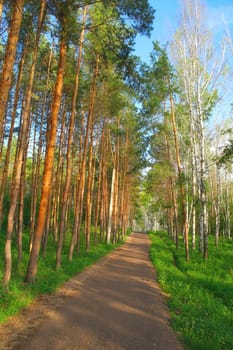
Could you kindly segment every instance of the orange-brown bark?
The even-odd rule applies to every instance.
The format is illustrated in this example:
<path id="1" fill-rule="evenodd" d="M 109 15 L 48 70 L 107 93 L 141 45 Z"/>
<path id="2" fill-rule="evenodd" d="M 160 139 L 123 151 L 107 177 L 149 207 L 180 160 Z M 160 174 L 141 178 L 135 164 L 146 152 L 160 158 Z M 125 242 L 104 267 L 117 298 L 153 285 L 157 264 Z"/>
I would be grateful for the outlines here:
<path id="1" fill-rule="evenodd" d="M 38 259 L 41 242 L 45 226 L 49 202 L 51 182 L 52 178 L 54 156 L 55 150 L 57 129 L 58 117 L 62 96 L 63 81 L 64 75 L 65 65 L 67 46 L 65 37 L 63 36 L 60 43 L 60 55 L 58 68 L 57 77 L 51 111 L 50 124 L 47 147 L 46 148 L 44 171 L 43 178 L 41 198 L 39 208 L 37 224 L 34 236 L 33 244 L 29 262 L 27 270 L 26 281 L 30 283 L 34 282 L 36 276 Z"/>
<path id="2" fill-rule="evenodd" d="M 0 79 L 0 144 L 3 137 L 3 128 L 8 99 L 10 89 L 11 85 L 13 68 L 15 59 L 16 51 L 21 23 L 24 3 L 24 0 L 16 0 L 15 3 L 10 25 L 10 29 L 6 48 L 2 71 Z"/>

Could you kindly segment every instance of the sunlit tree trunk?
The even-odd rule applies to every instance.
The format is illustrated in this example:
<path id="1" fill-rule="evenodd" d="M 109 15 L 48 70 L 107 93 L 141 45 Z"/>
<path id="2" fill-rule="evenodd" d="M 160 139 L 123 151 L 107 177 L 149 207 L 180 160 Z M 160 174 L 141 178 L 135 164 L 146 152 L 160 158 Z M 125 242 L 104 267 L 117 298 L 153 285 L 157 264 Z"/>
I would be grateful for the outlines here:
<path id="1" fill-rule="evenodd" d="M 99 65 L 99 57 L 97 54 L 96 60 L 96 64 L 94 69 L 93 78 L 90 95 L 90 99 L 86 130 L 83 148 L 83 153 L 81 157 L 80 176 L 78 192 L 77 197 L 77 202 L 75 206 L 75 213 L 74 224 L 71 243 L 69 253 L 69 260 L 72 260 L 73 252 L 76 243 L 80 242 L 79 241 L 80 228 L 83 210 L 83 202 L 84 190 L 86 174 L 86 157 L 87 155 L 89 138 L 92 131 L 93 126 L 94 110 L 94 105 L 96 93 L 96 81 L 98 73 Z M 77 248 L 79 248 L 79 244 L 78 246 Z"/>
<path id="2" fill-rule="evenodd" d="M 100 222 L 100 214 L 101 194 L 102 182 L 103 162 L 103 152 L 105 133 L 105 125 L 103 125 L 100 144 L 99 166 L 98 171 L 99 171 L 98 178 L 98 183 L 97 194 L 95 210 L 94 223 L 94 242 L 95 246 L 97 244 L 98 236 L 98 225 Z"/>
<path id="3" fill-rule="evenodd" d="M 173 205 L 174 217 L 174 226 L 175 236 L 176 248 L 177 250 L 179 246 L 178 227 L 178 216 L 177 201 L 175 191 L 175 184 L 173 180 L 172 173 L 169 177 L 170 182 L 170 186 L 172 201 Z M 166 145 L 167 153 L 168 160 L 170 165 L 172 164 L 172 160 L 169 142 L 167 132 L 165 129 L 165 141 Z M 165 117 L 165 126 L 167 123 L 167 121 Z"/>
<path id="4" fill-rule="evenodd" d="M 109 209 L 108 221 L 107 236 L 107 243 L 109 243 L 111 242 L 112 230 L 112 216 L 113 212 L 114 194 L 114 188 L 116 172 L 115 165 L 113 165 L 112 175 L 111 186 L 110 198 Z"/>
<path id="5" fill-rule="evenodd" d="M 63 176 L 63 169 L 64 157 L 63 150 L 65 142 L 65 137 L 66 115 L 67 109 L 66 105 L 66 101 L 62 105 L 60 129 L 60 135 L 58 143 L 58 151 L 57 160 L 56 171 L 54 171 L 54 177 L 52 188 L 53 188 L 52 195 L 50 194 L 53 198 L 52 202 L 53 204 L 53 229 L 54 237 L 58 237 L 58 250 L 62 249 L 63 236 L 61 241 L 61 238 L 59 234 L 60 216 L 60 211 L 62 198 Z"/>
<path id="6" fill-rule="evenodd" d="M 118 116 L 117 125 L 117 138 L 115 154 L 115 164 L 116 172 L 114 186 L 114 197 L 113 216 L 113 242 L 115 245 L 116 241 L 116 238 L 118 225 L 119 207 L 119 166 L 120 158 L 119 160 L 120 144 L 119 128 L 120 124 L 120 119 Z"/>
<path id="7" fill-rule="evenodd" d="M 90 137 L 89 157 L 88 160 L 88 176 L 87 180 L 86 201 L 86 206 L 85 225 L 84 229 L 86 245 L 86 250 L 88 251 L 90 247 L 90 243 L 91 225 L 92 204 L 92 199 L 93 183 L 94 179 L 93 177 L 95 172 L 93 160 L 93 124 Z"/>
<path id="8" fill-rule="evenodd" d="M 0 0 L 0 29 L 1 27 L 2 18 L 3 4 L 3 0 Z"/>
<path id="9" fill-rule="evenodd" d="M 23 74 L 23 70 L 25 62 L 25 59 L 28 48 L 29 39 L 29 35 L 27 35 L 24 48 L 20 62 L 15 91 L 14 101 L 13 105 L 13 109 L 11 117 L 11 124 L 9 134 L 4 162 L 4 167 L 1 180 L 0 197 L 0 229 L 2 225 L 3 211 L 3 203 L 4 199 L 5 187 L 8 176 L 9 163 L 10 159 L 12 142 L 15 123 L 17 113 L 18 103 L 20 92 L 20 87 Z"/>
<path id="10" fill-rule="evenodd" d="M 183 177 L 181 166 L 180 158 L 179 145 L 178 141 L 176 124 L 175 117 L 175 112 L 174 103 L 171 91 L 170 92 L 171 116 L 171 118 L 173 133 L 175 145 L 176 157 L 177 168 L 179 177 L 180 187 L 181 201 L 183 216 L 183 227 L 185 246 L 186 259 L 188 262 L 189 258 L 189 240 L 188 242 L 189 236 L 188 217 L 187 213 L 186 204 L 186 196 L 185 189 L 183 184 L 183 180 L 182 175 Z M 170 90 L 170 82 L 168 77 L 168 84 Z"/>
<path id="11" fill-rule="evenodd" d="M 84 7 L 83 16 L 82 29 L 80 37 L 79 50 L 76 71 L 74 91 L 72 99 L 72 107 L 70 121 L 69 126 L 68 139 L 66 159 L 66 172 L 65 185 L 63 193 L 62 202 L 61 217 L 59 231 L 59 248 L 57 254 L 57 267 L 60 267 L 60 259 L 63 241 L 64 232 L 65 224 L 65 219 L 67 211 L 68 200 L 71 182 L 72 170 L 71 154 L 74 130 L 76 112 L 77 94 L 78 96 L 79 81 L 80 69 L 81 65 L 82 51 L 84 35 L 87 7 Z"/>
<path id="12" fill-rule="evenodd" d="M 11 200 L 8 216 L 7 223 L 7 232 L 5 248 L 5 267 L 3 283 L 6 286 L 9 282 L 11 274 L 11 266 L 12 262 L 11 253 L 11 246 L 13 230 L 14 226 L 15 214 L 20 187 L 21 171 L 22 171 L 25 149 L 26 148 L 30 123 L 30 110 L 31 104 L 32 90 L 35 72 L 36 62 L 38 53 L 40 36 L 45 14 L 45 0 L 41 0 L 41 8 L 39 17 L 34 49 L 33 54 L 32 62 L 26 95 L 25 100 L 25 106 L 22 115 L 22 127 L 20 131 L 20 139 L 18 152 L 16 161 L 17 163 L 15 176 L 12 181 Z"/>
<path id="13" fill-rule="evenodd" d="M 62 98 L 62 93 L 64 73 L 67 47 L 66 40 L 64 32 L 60 44 L 60 53 L 57 77 L 52 104 L 51 112 L 49 133 L 48 137 L 48 141 L 46 149 L 44 170 L 42 188 L 41 198 L 39 208 L 37 224 L 34 237 L 32 250 L 30 256 L 29 264 L 27 269 L 26 282 L 32 283 L 35 279 L 37 271 L 38 260 L 41 242 L 45 226 L 46 220 L 46 216 L 48 208 L 49 203 L 50 191 L 53 169 L 54 154 L 56 142 L 56 138 L 58 118 L 59 111 Z"/>
<path id="14" fill-rule="evenodd" d="M 15 59 L 16 51 L 23 12 L 24 0 L 14 0 L 14 8 L 11 20 L 10 27 L 7 44 L 5 51 L 5 56 L 1 75 L 0 80 L 0 145 L 3 137 L 3 128 L 8 99 L 10 89 L 11 85 L 13 68 Z M 7 282 L 8 278 L 4 281 Z"/>
<path id="15" fill-rule="evenodd" d="M 50 72 L 51 68 L 51 63 L 53 55 L 53 47 L 51 47 L 48 60 L 48 66 L 47 71 L 45 91 L 43 97 L 42 108 L 41 119 L 39 123 L 40 125 L 38 148 L 36 159 L 36 167 L 34 175 L 34 177 L 32 180 L 32 197 L 31 204 L 30 227 L 30 237 L 29 250 L 31 251 L 32 247 L 33 237 L 35 226 L 36 216 L 36 212 L 39 188 L 38 188 L 40 181 L 40 176 L 41 162 L 42 154 L 43 140 L 44 130 L 43 130 L 45 119 L 46 111 L 48 113 L 46 104 L 48 103 L 47 96 L 48 91 L 49 87 Z M 35 130 L 37 125 L 36 120 L 35 122 Z M 35 132 L 36 134 L 36 129 Z"/>
<path id="16" fill-rule="evenodd" d="M 19 197 L 19 211 L 18 226 L 17 235 L 18 255 L 18 264 L 20 264 L 22 260 L 23 247 L 22 240 L 23 242 L 23 238 L 24 210 L 24 203 L 25 187 L 25 183 L 26 163 L 26 159 L 28 146 L 28 142 L 27 141 L 27 145 L 25 148 L 24 155 L 23 164 L 21 172 L 20 186 Z"/>

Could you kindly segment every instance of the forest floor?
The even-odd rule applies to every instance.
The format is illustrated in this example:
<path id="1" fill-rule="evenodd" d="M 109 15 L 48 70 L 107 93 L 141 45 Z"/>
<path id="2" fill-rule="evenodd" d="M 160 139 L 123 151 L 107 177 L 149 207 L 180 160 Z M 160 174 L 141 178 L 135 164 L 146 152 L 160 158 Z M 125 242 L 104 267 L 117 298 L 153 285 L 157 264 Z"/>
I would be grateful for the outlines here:
<path id="1" fill-rule="evenodd" d="M 166 304 L 166 298 L 156 281 L 155 272 L 149 258 L 150 241 L 148 235 L 141 233 L 133 233 L 122 246 L 66 283 L 53 295 L 43 296 L 39 298 L 19 315 L 11 318 L 10 321 L 0 326 L 0 349 L 35 350 L 121 350 L 125 349 L 132 350 L 181 350 L 182 348 L 169 324 L 169 314 Z"/>

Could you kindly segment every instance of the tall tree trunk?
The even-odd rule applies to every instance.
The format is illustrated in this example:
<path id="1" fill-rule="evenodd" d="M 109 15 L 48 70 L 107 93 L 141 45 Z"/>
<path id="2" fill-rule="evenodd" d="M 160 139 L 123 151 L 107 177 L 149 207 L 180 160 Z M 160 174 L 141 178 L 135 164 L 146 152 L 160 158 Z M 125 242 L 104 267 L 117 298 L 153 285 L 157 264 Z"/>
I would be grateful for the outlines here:
<path id="1" fill-rule="evenodd" d="M 99 65 L 99 55 L 97 55 L 96 60 L 96 65 L 94 69 L 93 79 L 91 88 L 89 108 L 87 122 L 86 131 L 83 148 L 83 153 L 81 157 L 80 178 L 78 191 L 77 198 L 77 202 L 75 208 L 75 214 L 73 231 L 72 235 L 72 239 L 69 252 L 69 260 L 72 260 L 74 245 L 78 242 L 78 238 L 81 223 L 81 219 L 83 210 L 83 199 L 85 182 L 86 170 L 86 156 L 87 154 L 89 137 L 92 131 L 94 114 L 94 105 L 96 93 L 96 81 L 98 73 Z"/>
<path id="2" fill-rule="evenodd" d="M 176 248 L 177 250 L 179 246 L 178 227 L 178 214 L 177 205 L 177 201 L 175 193 L 175 188 L 172 175 L 170 175 L 169 178 L 170 182 L 170 186 L 172 199 L 174 215 L 174 224 L 175 238 Z M 170 166 L 172 165 L 172 159 L 171 155 L 169 142 L 168 140 L 168 136 L 166 130 L 165 131 L 165 140 L 167 151 L 167 155 Z M 165 124 L 167 124 L 166 117 L 165 119 Z"/>
<path id="3" fill-rule="evenodd" d="M 86 251 L 89 251 L 90 245 L 90 239 L 91 221 L 92 205 L 92 201 L 93 179 L 94 172 L 93 155 L 93 125 L 92 128 L 90 138 L 89 156 L 88 163 L 88 177 L 87 181 L 86 202 L 86 210 L 85 225 L 84 234 L 85 232 L 86 246 Z"/>
<path id="4" fill-rule="evenodd" d="M 123 167 L 122 172 L 122 179 L 120 207 L 120 218 L 121 234 L 121 238 L 124 238 L 126 231 L 125 232 L 126 220 L 126 211 L 125 213 L 126 207 L 127 188 L 127 177 L 128 165 L 128 161 L 127 157 L 129 144 L 129 131 L 127 127 L 126 132 L 126 134 L 124 150 Z"/>
<path id="5" fill-rule="evenodd" d="M 3 0 L 0 0 L 0 29 L 1 27 L 2 18 L 3 4 Z"/>
<path id="6" fill-rule="evenodd" d="M 60 44 L 60 53 L 57 77 L 54 93 L 52 104 L 50 122 L 49 134 L 48 141 L 46 149 L 44 170 L 41 197 L 38 215 L 38 219 L 33 242 L 33 245 L 27 270 L 26 278 L 26 282 L 32 283 L 35 279 L 37 271 L 38 260 L 41 242 L 44 230 L 49 202 L 51 181 L 53 169 L 53 165 L 56 141 L 56 135 L 57 129 L 58 117 L 62 96 L 63 81 L 64 75 L 66 54 L 67 48 L 65 34 L 63 33 Z"/>
<path id="7" fill-rule="evenodd" d="M 40 15 L 38 20 L 38 24 L 34 49 L 33 54 L 32 62 L 29 79 L 25 101 L 25 107 L 23 111 L 22 118 L 22 125 L 17 160 L 16 173 L 12 183 L 11 200 L 8 216 L 7 231 L 5 249 L 5 268 L 3 281 L 3 285 L 6 286 L 9 282 L 11 274 L 11 267 L 12 263 L 11 252 L 11 246 L 13 230 L 14 226 L 15 214 L 20 187 L 21 172 L 23 165 L 23 158 L 25 150 L 27 143 L 28 134 L 30 122 L 30 110 L 31 104 L 32 90 L 35 72 L 36 62 L 38 53 L 39 45 L 39 41 L 45 13 L 45 8 L 46 0 L 41 0 L 41 6 Z"/>
<path id="8" fill-rule="evenodd" d="M 2 71 L 0 79 L 0 145 L 3 138 L 3 128 L 8 99 L 9 93 L 11 86 L 13 68 L 15 59 L 16 51 L 23 12 L 24 0 L 16 0 L 15 3 L 10 25 L 10 29 L 6 48 Z"/>
<path id="9" fill-rule="evenodd" d="M 192 211 L 192 249 L 195 250 L 196 248 L 196 212 L 197 184 L 197 177 L 196 172 L 197 174 L 196 167 L 196 138 L 194 134 L 194 129 L 192 126 L 191 130 L 192 136 L 191 138 L 192 142 L 191 148 L 192 172 L 192 198 L 193 202 Z"/>
<path id="10" fill-rule="evenodd" d="M 59 235 L 58 235 L 60 219 L 60 214 L 61 202 L 63 182 L 62 177 L 63 179 L 63 170 L 64 156 L 63 152 L 65 141 L 65 137 L 66 115 L 66 103 L 64 102 L 62 107 L 61 116 L 60 136 L 58 142 L 58 149 L 57 164 L 56 171 L 53 178 L 52 187 L 52 193 L 53 201 L 52 199 L 53 207 L 53 229 L 54 237 L 58 238 L 58 250 L 59 248 Z"/>
<path id="11" fill-rule="evenodd" d="M 113 217 L 113 241 L 114 245 L 116 243 L 116 239 L 118 227 L 119 209 L 119 178 L 120 158 L 120 138 L 119 134 L 120 130 L 120 118 L 118 115 L 117 122 L 117 134 L 116 138 L 117 138 L 116 144 L 115 157 L 115 163 L 116 173 L 114 187 L 114 198 Z"/>
<path id="12" fill-rule="evenodd" d="M 112 216 L 113 212 L 114 194 L 114 188 L 116 172 L 115 165 L 113 165 L 112 175 L 111 190 L 110 196 L 109 211 L 108 221 L 107 236 L 107 243 L 109 244 L 111 242 L 112 228 Z"/>
<path id="13" fill-rule="evenodd" d="M 226 230 L 227 236 L 230 240 L 231 236 L 231 232 L 230 217 L 230 208 L 229 191 L 229 182 L 227 182 L 227 177 L 226 180 L 226 210 Z"/>
<path id="14" fill-rule="evenodd" d="M 63 242 L 65 223 L 65 219 L 67 211 L 68 200 L 71 182 L 72 170 L 71 154 L 74 130 L 75 121 L 76 113 L 76 107 L 77 99 L 79 84 L 79 79 L 81 63 L 83 42 L 85 29 L 86 14 L 87 10 L 87 6 L 85 6 L 83 12 L 82 30 L 80 35 L 79 50 L 76 71 L 74 91 L 72 99 L 72 108 L 69 127 L 68 138 L 67 150 L 66 159 L 66 173 L 65 186 L 63 194 L 62 203 L 61 217 L 59 231 L 59 238 L 57 254 L 57 261 L 56 265 L 58 269 L 61 264 L 61 254 Z"/>
<path id="15" fill-rule="evenodd" d="M 201 99 L 202 98 L 198 97 L 198 103 L 197 107 L 198 111 L 198 122 L 200 138 L 200 201 L 201 205 L 200 220 L 200 247 L 204 257 L 206 260 L 208 257 L 208 241 L 207 210 L 206 187 L 206 177 L 205 154 L 205 144 L 204 125 L 203 114 L 201 106 Z"/>
<path id="16" fill-rule="evenodd" d="M 99 158 L 100 156 L 99 165 L 98 184 L 97 195 L 95 211 L 94 228 L 94 242 L 95 246 L 97 244 L 98 234 L 97 235 L 98 227 L 98 223 L 100 223 L 101 209 L 101 190 L 102 186 L 103 162 L 103 155 L 104 149 L 105 129 L 105 125 L 104 123 L 101 136 L 100 149 L 100 153 Z"/>
<path id="17" fill-rule="evenodd" d="M 85 182 L 85 162 L 83 162 L 84 150 L 84 143 L 83 139 L 86 139 L 86 134 L 84 137 L 85 131 L 84 132 L 85 127 L 84 125 L 85 119 L 85 111 L 82 109 L 81 116 L 80 134 L 79 141 L 79 158 L 77 170 L 77 179 L 75 184 L 76 186 L 75 190 L 74 207 L 74 222 L 71 242 L 69 252 L 69 261 L 71 261 L 73 257 L 73 252 L 76 244 L 77 252 L 79 251 L 80 239 L 80 234 L 79 236 L 82 215 L 83 209 L 82 201 L 83 201 Z"/>
<path id="18" fill-rule="evenodd" d="M 215 236 L 215 243 L 217 247 L 219 243 L 220 229 L 220 201 L 221 197 L 220 176 L 220 169 L 217 164 L 216 167 L 216 185 L 217 189 L 216 210 L 216 216 L 215 221 L 216 225 Z"/>
<path id="19" fill-rule="evenodd" d="M 47 100 L 47 96 L 49 88 L 49 81 L 50 77 L 51 63 L 53 55 L 53 47 L 51 47 L 49 55 L 48 62 L 46 81 L 45 91 L 43 97 L 41 117 L 40 124 L 40 128 L 37 154 L 35 174 L 34 178 L 32 180 L 32 196 L 31 205 L 30 228 L 30 240 L 29 249 L 31 253 L 34 231 L 35 227 L 36 215 L 37 204 L 38 194 L 39 188 L 38 188 L 40 180 L 41 157 L 42 157 L 43 135 L 44 133 L 43 128 L 45 120 L 46 110 L 48 101 Z M 35 127 L 36 128 L 36 124 Z"/>
<path id="20" fill-rule="evenodd" d="M 25 185 L 25 180 L 26 164 L 26 160 L 28 145 L 25 148 L 24 154 L 23 165 L 21 172 L 20 186 L 19 199 L 19 211 L 18 230 L 17 235 L 18 255 L 18 266 L 21 262 L 22 260 L 23 244 L 22 246 L 23 236 L 23 230 L 24 210 L 24 205 Z"/>
<path id="21" fill-rule="evenodd" d="M 4 163 L 4 167 L 2 175 L 0 191 L 0 229 L 2 225 L 3 211 L 3 203 L 4 199 L 5 187 L 8 175 L 9 163 L 10 159 L 12 142 L 16 116 L 17 114 L 18 103 L 20 91 L 20 87 L 22 78 L 24 65 L 25 63 L 25 59 L 28 48 L 29 38 L 29 34 L 28 34 L 26 39 L 24 48 L 20 62 L 18 74 L 17 79 L 15 94 L 14 98 L 13 109 L 11 117 L 11 123 L 6 152 Z"/>
<path id="22" fill-rule="evenodd" d="M 170 92 L 170 97 L 171 113 L 171 117 L 173 133 L 175 145 L 176 156 L 176 160 L 179 178 L 180 185 L 181 201 L 183 216 L 183 229 L 184 233 L 185 249 L 186 259 L 188 262 L 189 258 L 189 250 L 188 231 L 189 231 L 188 224 L 188 217 L 186 209 L 186 198 L 185 189 L 183 184 L 182 173 L 180 158 L 179 145 L 178 141 L 176 124 L 175 117 L 175 112 L 174 103 L 171 91 Z M 171 90 L 169 77 L 168 82 L 169 90 Z"/>

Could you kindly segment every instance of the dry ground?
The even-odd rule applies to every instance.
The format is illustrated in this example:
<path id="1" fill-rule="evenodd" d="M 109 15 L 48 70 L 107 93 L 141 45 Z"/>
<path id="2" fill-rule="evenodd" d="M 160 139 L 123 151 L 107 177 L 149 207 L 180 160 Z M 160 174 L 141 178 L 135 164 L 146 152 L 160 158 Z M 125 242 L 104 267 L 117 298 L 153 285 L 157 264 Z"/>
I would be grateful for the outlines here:
<path id="1" fill-rule="evenodd" d="M 41 297 L 27 309 L 18 316 L 14 317 L 6 324 L 0 327 L 0 349 L 35 350 L 158 350 L 182 350 L 182 346 L 178 342 L 174 333 L 169 325 L 169 315 L 165 303 L 166 299 L 155 280 L 155 272 L 149 259 L 149 250 L 150 242 L 148 236 L 142 233 L 133 233 L 127 240 L 125 244 L 94 265 L 64 284 L 55 295 Z"/>

